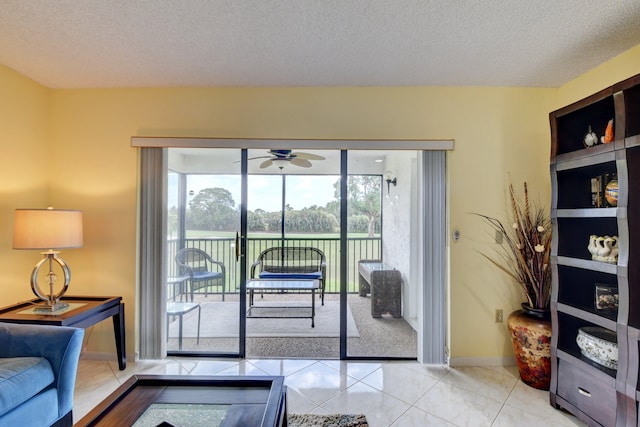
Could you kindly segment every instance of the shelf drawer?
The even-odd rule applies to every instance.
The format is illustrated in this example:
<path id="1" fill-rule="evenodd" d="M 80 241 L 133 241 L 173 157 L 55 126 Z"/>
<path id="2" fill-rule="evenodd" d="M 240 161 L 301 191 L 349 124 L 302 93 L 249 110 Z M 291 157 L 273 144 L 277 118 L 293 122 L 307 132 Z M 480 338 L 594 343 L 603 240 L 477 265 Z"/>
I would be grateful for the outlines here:
<path id="1" fill-rule="evenodd" d="M 558 395 L 592 418 L 602 425 L 611 426 L 615 425 L 616 421 L 616 392 L 614 386 L 606 383 L 595 378 L 585 371 L 563 360 L 558 360 Z"/>

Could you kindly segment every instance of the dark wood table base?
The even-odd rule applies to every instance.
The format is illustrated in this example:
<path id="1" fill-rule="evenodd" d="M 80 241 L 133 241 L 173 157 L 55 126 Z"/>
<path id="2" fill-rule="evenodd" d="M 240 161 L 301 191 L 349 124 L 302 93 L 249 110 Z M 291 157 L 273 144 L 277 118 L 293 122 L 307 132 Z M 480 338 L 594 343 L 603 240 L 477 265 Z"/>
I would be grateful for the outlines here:
<path id="1" fill-rule="evenodd" d="M 0 322 L 65 326 L 86 328 L 110 317 L 113 321 L 117 358 L 120 371 L 126 369 L 126 353 L 124 307 L 121 297 L 64 296 L 61 300 L 70 304 L 70 308 L 53 313 L 33 312 L 32 307 L 41 300 L 36 299 L 8 306 L 0 309 Z"/>

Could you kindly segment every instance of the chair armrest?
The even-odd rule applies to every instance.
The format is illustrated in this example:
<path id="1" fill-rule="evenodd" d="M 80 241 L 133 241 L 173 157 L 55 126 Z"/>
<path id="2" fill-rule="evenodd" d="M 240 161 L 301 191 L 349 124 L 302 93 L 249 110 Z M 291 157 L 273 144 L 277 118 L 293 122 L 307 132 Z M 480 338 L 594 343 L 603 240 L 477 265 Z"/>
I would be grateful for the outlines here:
<path id="1" fill-rule="evenodd" d="M 0 340 L 3 344 L 0 348 L 0 357 L 44 357 L 49 361 L 55 376 L 55 385 L 58 390 L 58 401 L 59 417 L 72 410 L 73 402 L 73 397 L 79 357 L 81 351 L 84 333 L 84 329 L 60 326 L 22 324 L 0 323 Z"/>
<path id="2" fill-rule="evenodd" d="M 258 260 L 251 265 L 250 272 L 250 278 L 256 278 L 255 273 L 256 267 L 257 267 L 262 264 L 261 260 Z"/>
<path id="3" fill-rule="evenodd" d="M 211 263 L 219 266 L 221 271 L 223 275 L 225 275 L 226 269 L 224 263 L 223 263 L 219 261 L 211 260 Z"/>

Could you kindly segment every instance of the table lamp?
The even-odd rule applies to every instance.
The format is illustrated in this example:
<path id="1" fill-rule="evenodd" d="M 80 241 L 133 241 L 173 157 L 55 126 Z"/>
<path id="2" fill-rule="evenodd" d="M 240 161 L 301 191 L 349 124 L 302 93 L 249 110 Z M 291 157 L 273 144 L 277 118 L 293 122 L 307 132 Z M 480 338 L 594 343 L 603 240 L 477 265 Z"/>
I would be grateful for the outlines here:
<path id="1" fill-rule="evenodd" d="M 44 250 L 41 254 L 45 257 L 37 263 L 32 272 L 31 279 L 31 287 L 35 295 L 43 301 L 34 310 L 51 312 L 67 308 L 68 304 L 59 301 L 68 288 L 71 276 L 69 267 L 62 259 L 58 257 L 59 249 L 76 248 L 81 247 L 83 243 L 82 211 L 74 210 L 59 210 L 51 208 L 45 209 L 16 209 L 14 219 L 13 249 L 30 250 Z M 39 270 L 47 262 L 48 268 L 47 278 L 49 286 L 49 294 L 44 294 L 38 284 Z M 54 284 L 57 278 L 53 270 L 54 262 L 58 264 L 62 270 L 64 277 L 64 284 L 60 293 L 54 294 Z"/>

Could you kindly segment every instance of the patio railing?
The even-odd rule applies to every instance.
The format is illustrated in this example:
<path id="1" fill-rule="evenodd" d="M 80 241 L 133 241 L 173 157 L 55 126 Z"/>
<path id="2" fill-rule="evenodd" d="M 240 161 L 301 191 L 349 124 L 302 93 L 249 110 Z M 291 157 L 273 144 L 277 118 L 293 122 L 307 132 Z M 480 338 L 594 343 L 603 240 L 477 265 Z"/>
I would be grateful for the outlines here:
<path id="1" fill-rule="evenodd" d="M 185 240 L 185 247 L 194 247 L 202 250 L 211 255 L 214 260 L 220 261 L 225 264 L 227 274 L 225 288 L 228 293 L 237 292 L 237 285 L 239 277 L 240 266 L 235 257 L 235 238 L 190 238 Z M 284 247 L 306 246 L 314 247 L 320 250 L 325 254 L 327 266 L 327 276 L 325 286 L 325 293 L 338 293 L 340 289 L 340 240 L 336 238 L 320 238 L 307 237 L 303 238 L 284 238 Z M 358 261 L 362 259 L 381 259 L 381 238 L 347 238 L 347 292 L 358 292 Z M 250 267 L 262 250 L 275 246 L 281 246 L 283 239 L 277 238 L 248 238 L 247 243 L 247 274 L 250 274 Z M 178 239 L 170 239 L 168 243 L 168 276 L 174 276 L 178 274 L 175 258 L 179 243 Z"/>

